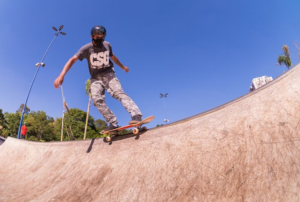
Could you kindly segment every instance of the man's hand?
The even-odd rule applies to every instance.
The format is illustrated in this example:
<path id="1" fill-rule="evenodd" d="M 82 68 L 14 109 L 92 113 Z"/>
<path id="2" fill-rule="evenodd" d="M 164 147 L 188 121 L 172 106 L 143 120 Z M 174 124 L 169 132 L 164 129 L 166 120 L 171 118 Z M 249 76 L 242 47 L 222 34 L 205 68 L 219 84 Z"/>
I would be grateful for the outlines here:
<path id="1" fill-rule="evenodd" d="M 54 82 L 54 86 L 56 89 L 60 86 L 58 85 L 62 85 L 64 78 L 63 76 L 59 76 L 59 78 L 58 76 Z"/>
<path id="2" fill-rule="evenodd" d="M 63 83 L 64 77 L 65 75 L 76 61 L 78 60 L 78 56 L 73 56 L 73 57 L 69 59 L 69 60 L 65 65 L 61 73 L 56 79 L 54 82 L 54 86 L 56 89 L 60 86 L 58 85 L 62 85 Z"/>
<path id="3" fill-rule="evenodd" d="M 129 68 L 123 65 L 116 56 L 117 55 L 113 55 L 112 57 L 111 55 L 111 58 L 115 64 L 116 64 L 123 70 L 127 73 L 129 72 Z"/>
<path id="4" fill-rule="evenodd" d="M 129 68 L 124 66 L 123 70 L 127 73 L 129 72 Z"/>

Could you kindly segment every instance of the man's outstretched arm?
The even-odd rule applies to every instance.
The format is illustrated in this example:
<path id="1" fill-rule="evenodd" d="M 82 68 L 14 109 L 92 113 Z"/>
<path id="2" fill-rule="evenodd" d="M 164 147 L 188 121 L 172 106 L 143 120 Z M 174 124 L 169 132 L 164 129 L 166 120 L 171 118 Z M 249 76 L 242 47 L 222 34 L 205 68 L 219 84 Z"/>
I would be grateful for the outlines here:
<path id="1" fill-rule="evenodd" d="M 57 88 L 60 86 L 58 85 L 62 85 L 64 78 L 65 75 L 76 61 L 78 60 L 78 57 L 77 56 L 73 56 L 73 57 L 69 59 L 69 60 L 65 65 L 62 71 L 59 76 L 55 79 L 54 83 L 54 87 Z"/>
<path id="2" fill-rule="evenodd" d="M 129 73 L 129 68 L 123 65 L 115 55 L 111 56 L 111 58 L 115 64 L 116 64 L 123 70 L 127 73 L 128 71 Z"/>

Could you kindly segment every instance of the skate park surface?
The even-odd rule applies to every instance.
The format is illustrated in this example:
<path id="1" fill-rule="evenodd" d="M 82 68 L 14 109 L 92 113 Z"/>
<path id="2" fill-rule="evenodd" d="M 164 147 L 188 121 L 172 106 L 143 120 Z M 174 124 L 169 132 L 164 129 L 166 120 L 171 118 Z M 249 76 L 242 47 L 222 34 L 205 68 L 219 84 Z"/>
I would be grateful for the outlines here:
<path id="1" fill-rule="evenodd" d="M 219 107 L 183 120 L 143 132 L 139 136 L 129 135 L 116 138 L 109 144 L 100 139 L 61 142 L 41 143 L 9 138 L 0 146 L 0 201 L 116 201 L 120 202 L 151 201 L 264 201 L 300 201 L 300 104 L 300 64 L 293 68 L 263 87 Z"/>

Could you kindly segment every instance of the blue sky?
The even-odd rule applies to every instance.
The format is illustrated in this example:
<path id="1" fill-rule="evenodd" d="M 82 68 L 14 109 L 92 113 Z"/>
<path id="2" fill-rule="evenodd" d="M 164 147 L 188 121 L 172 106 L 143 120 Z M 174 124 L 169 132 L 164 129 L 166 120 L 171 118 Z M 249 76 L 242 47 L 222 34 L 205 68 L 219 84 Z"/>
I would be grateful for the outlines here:
<path id="1" fill-rule="evenodd" d="M 138 105 L 145 117 L 155 114 L 156 118 L 150 125 L 163 124 L 166 112 L 168 119 L 172 122 L 200 113 L 235 99 L 247 93 L 252 79 L 264 75 L 276 78 L 287 68 L 275 65 L 278 55 L 282 53 L 282 45 L 287 44 L 290 48 L 293 64 L 298 63 L 297 50 L 292 43 L 300 43 L 300 1 L 266 0 L 262 1 L 254 0 L 190 0 L 182 1 L 160 0 L 135 0 L 71 1 L 67 0 L 61 1 L 13 0 L 11 1 L 0 1 L 0 23 L 1 27 L 0 38 L 0 108 L 5 112 L 15 112 L 26 99 L 31 82 L 36 71 L 35 64 L 40 61 L 55 33 L 51 27 L 63 25 L 67 36 L 57 36 L 44 61 L 47 67 L 40 69 L 27 104 L 32 111 L 42 110 L 54 118 L 62 116 L 62 99 L 60 89 L 55 89 L 53 83 L 65 64 L 78 50 L 82 46 L 90 42 L 90 30 L 95 25 L 104 25 L 107 30 L 106 40 L 111 43 L 114 53 L 124 65 L 131 69 L 127 74 L 118 67 L 115 67 L 117 76 L 121 82 L 124 90 Z M 69 106 L 87 111 L 88 97 L 85 93 L 85 81 L 90 77 L 86 60 L 76 62 L 66 76 L 63 86 L 66 100 Z M 120 125 L 126 125 L 131 118 L 119 101 L 113 99 L 107 94 L 106 101 L 111 110 L 117 115 Z M 93 105 L 90 114 L 97 119 L 103 117 Z M 163 99 L 159 98 L 159 93 L 168 93 L 165 111 Z"/>

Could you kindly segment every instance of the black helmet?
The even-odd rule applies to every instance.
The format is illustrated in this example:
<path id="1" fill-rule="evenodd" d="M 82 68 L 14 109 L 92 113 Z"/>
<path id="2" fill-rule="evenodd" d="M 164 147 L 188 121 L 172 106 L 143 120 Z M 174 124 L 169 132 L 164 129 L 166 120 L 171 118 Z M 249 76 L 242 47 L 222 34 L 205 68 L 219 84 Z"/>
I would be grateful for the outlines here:
<path id="1" fill-rule="evenodd" d="M 91 35 L 102 35 L 106 36 L 106 31 L 105 27 L 98 25 L 94 26 L 91 30 Z"/>

